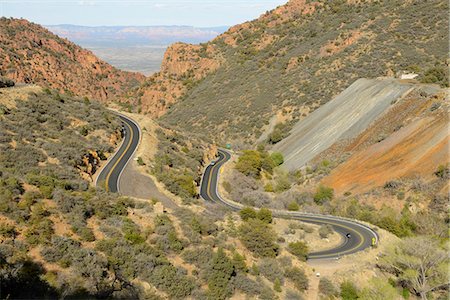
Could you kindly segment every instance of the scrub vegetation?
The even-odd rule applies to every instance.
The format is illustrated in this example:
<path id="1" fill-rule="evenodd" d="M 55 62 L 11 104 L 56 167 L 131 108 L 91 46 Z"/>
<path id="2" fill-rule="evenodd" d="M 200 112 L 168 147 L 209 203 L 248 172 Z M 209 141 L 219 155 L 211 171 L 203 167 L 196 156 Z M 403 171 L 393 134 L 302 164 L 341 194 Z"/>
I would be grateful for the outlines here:
<path id="1" fill-rule="evenodd" d="M 448 69 L 445 62 L 448 54 L 447 38 L 448 34 L 448 3 L 442 0 L 424 1 L 320 1 L 292 1 L 283 8 L 268 12 L 254 21 L 239 25 L 204 46 L 214 49 L 214 55 L 224 61 L 218 69 L 208 74 L 173 104 L 162 118 L 163 122 L 187 131 L 209 135 L 220 141 L 235 144 L 240 142 L 253 143 L 264 131 L 275 113 L 284 111 L 286 119 L 299 120 L 304 114 L 302 107 L 315 108 L 314 103 L 324 104 L 359 78 L 375 78 L 381 76 L 395 76 L 402 72 L 418 73 L 420 81 L 448 85 Z M 268 140 L 272 144 L 281 140 L 290 128 L 281 124 L 275 127 Z M 186 46 L 186 56 L 196 57 Z"/>

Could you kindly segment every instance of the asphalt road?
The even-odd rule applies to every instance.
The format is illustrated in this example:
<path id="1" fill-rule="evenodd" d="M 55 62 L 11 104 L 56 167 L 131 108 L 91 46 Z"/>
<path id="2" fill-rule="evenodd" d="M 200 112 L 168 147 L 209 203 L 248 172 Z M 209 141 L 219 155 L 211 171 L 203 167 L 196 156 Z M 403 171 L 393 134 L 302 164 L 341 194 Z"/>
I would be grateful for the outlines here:
<path id="1" fill-rule="evenodd" d="M 102 170 L 97 178 L 96 182 L 96 186 L 103 185 L 107 191 L 114 192 L 119 192 L 119 186 L 120 176 L 136 150 L 140 140 L 140 130 L 137 124 L 133 121 L 125 116 L 119 115 L 122 122 L 125 134 L 121 145 L 117 151 Z"/>
<path id="2" fill-rule="evenodd" d="M 308 259 L 334 259 L 346 255 L 358 252 L 371 247 L 378 242 L 378 235 L 369 227 L 352 220 L 332 216 L 277 210 L 272 210 L 273 216 L 278 218 L 293 219 L 304 222 L 322 225 L 326 224 L 331 225 L 336 232 L 342 236 L 343 243 L 334 248 L 322 251 L 313 252 L 308 255 Z M 219 150 L 218 157 L 214 164 L 210 164 L 206 169 L 203 176 L 200 189 L 200 196 L 207 201 L 217 202 L 227 206 L 234 210 L 240 210 L 243 206 L 237 203 L 226 200 L 219 195 L 217 185 L 221 167 L 230 159 L 231 155 L 227 151 Z M 346 236 L 350 233 L 350 239 Z"/>

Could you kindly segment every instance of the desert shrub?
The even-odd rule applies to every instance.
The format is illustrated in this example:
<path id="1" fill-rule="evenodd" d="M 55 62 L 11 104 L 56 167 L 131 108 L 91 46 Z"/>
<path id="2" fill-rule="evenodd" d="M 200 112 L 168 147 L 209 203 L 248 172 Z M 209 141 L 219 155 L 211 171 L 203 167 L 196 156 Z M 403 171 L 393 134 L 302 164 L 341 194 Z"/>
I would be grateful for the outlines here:
<path id="1" fill-rule="evenodd" d="M 16 84 L 15 83 L 13 80 L 3 77 L 0 76 L 0 88 L 12 87 Z"/>
<path id="2" fill-rule="evenodd" d="M 288 251 L 292 254 L 299 258 L 301 260 L 305 262 L 308 256 L 308 249 L 307 245 L 303 242 L 299 241 L 295 242 L 293 242 L 289 243 L 288 247 Z"/>
<path id="3" fill-rule="evenodd" d="M 268 208 L 264 208 L 264 207 L 258 210 L 256 215 L 257 219 L 261 220 L 262 222 L 267 223 L 267 224 L 272 223 L 273 220 L 272 213 Z"/>
<path id="4" fill-rule="evenodd" d="M 289 190 L 291 187 L 291 183 L 286 173 L 282 175 L 280 175 L 276 180 L 276 182 L 274 190 L 279 193 Z"/>
<path id="5" fill-rule="evenodd" d="M 298 202 L 290 202 L 287 207 L 288 210 L 291 211 L 298 211 L 300 208 L 298 204 L 296 203 Z"/>
<path id="6" fill-rule="evenodd" d="M 327 238 L 329 235 L 333 233 L 333 228 L 329 225 L 323 225 L 319 228 L 318 233 L 319 231 L 319 235 L 323 240 L 323 238 Z"/>
<path id="7" fill-rule="evenodd" d="M 10 238 L 15 239 L 15 238 L 18 234 L 17 230 L 16 229 L 13 225 L 5 223 L 1 223 L 0 226 L 0 235 L 6 238 Z"/>
<path id="8" fill-rule="evenodd" d="M 287 268 L 285 271 L 285 275 L 289 280 L 293 282 L 296 289 L 300 291 L 303 291 L 307 289 L 309 285 L 309 282 L 304 270 L 301 269 L 297 267 L 290 267 L 292 268 Z"/>
<path id="9" fill-rule="evenodd" d="M 340 288 L 340 297 L 344 300 L 354 300 L 358 299 L 358 290 L 354 283 L 350 281 L 345 281 L 341 283 Z"/>
<path id="10" fill-rule="evenodd" d="M 439 165 L 437 169 L 434 174 L 438 177 L 438 178 L 448 180 L 450 177 L 450 168 L 444 165 Z"/>
<path id="11" fill-rule="evenodd" d="M 230 284 L 231 284 L 235 287 L 233 288 L 240 290 L 246 294 L 250 296 L 254 296 L 259 295 L 264 288 L 264 284 L 260 283 L 262 282 L 255 281 L 251 279 L 242 273 L 237 273 L 236 276 L 232 277 Z"/>
<path id="12" fill-rule="evenodd" d="M 314 197 L 314 202 L 317 204 L 321 205 L 328 201 L 329 201 L 333 198 L 334 194 L 334 192 L 332 188 L 321 185 L 317 188 L 316 194 L 315 192 Z"/>
<path id="13" fill-rule="evenodd" d="M 264 257 L 275 257 L 278 253 L 279 247 L 275 243 L 276 239 L 276 235 L 272 228 L 266 223 L 260 220 L 256 219 L 249 219 L 248 221 L 243 223 L 239 228 L 239 238 L 248 249 L 256 254 L 256 255 Z"/>
<path id="14" fill-rule="evenodd" d="M 337 294 L 337 290 L 333 284 L 329 279 L 325 277 L 321 277 L 319 283 L 319 292 L 322 294 L 326 296 L 336 296 Z"/>
<path id="15" fill-rule="evenodd" d="M 241 209 L 239 213 L 242 220 L 247 221 L 247 220 L 256 218 L 257 214 L 255 210 L 256 209 L 254 209 L 250 207 L 243 207 L 245 208 Z"/>
<path id="16" fill-rule="evenodd" d="M 283 164 L 284 160 L 284 158 L 282 154 L 283 153 L 277 152 L 272 152 L 270 156 L 272 160 L 273 161 L 275 166 L 279 166 L 279 165 Z"/>
<path id="17" fill-rule="evenodd" d="M 284 283 L 284 273 L 276 259 L 272 258 L 265 258 L 260 261 L 260 262 L 258 266 L 261 276 L 262 275 L 267 278 L 270 282 L 273 282 L 278 279 L 280 283 L 280 284 Z"/>
<path id="18" fill-rule="evenodd" d="M 448 87 L 449 83 L 449 80 L 448 69 L 443 67 L 434 67 L 425 71 L 423 75 L 420 79 L 421 82 L 426 83 L 435 83 L 440 85 L 443 87 Z"/>
<path id="19" fill-rule="evenodd" d="M 181 253 L 182 257 L 185 261 L 194 265 L 201 269 L 205 269 L 209 262 L 212 258 L 214 253 L 213 252 L 210 247 L 202 246 L 199 247 L 186 249 Z"/>

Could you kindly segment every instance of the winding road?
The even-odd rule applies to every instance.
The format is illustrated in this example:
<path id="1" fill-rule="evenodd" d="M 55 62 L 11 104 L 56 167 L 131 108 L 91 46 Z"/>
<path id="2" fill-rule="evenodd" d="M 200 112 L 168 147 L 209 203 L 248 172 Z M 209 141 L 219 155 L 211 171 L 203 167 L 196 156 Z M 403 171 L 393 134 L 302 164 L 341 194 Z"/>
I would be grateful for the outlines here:
<path id="1" fill-rule="evenodd" d="M 100 172 L 96 180 L 95 185 L 103 185 L 107 191 L 114 192 L 119 192 L 119 183 L 121 175 L 128 163 L 131 159 L 139 144 L 141 134 L 140 129 L 136 122 L 125 116 L 119 115 L 123 125 L 124 138 L 121 145 L 117 151 Z"/>
<path id="2" fill-rule="evenodd" d="M 273 216 L 279 218 L 300 220 L 299 221 L 321 225 L 331 225 L 335 231 L 342 236 L 342 243 L 334 248 L 310 253 L 307 259 L 335 259 L 342 256 L 358 252 L 371 247 L 378 243 L 378 236 L 376 232 L 369 227 L 356 221 L 348 219 L 332 216 L 280 210 L 272 210 Z M 104 185 L 106 189 L 111 192 L 119 192 L 119 184 L 121 175 L 128 163 L 132 158 L 139 144 L 141 133 L 140 129 L 136 122 L 125 116 L 119 115 L 123 123 L 124 134 L 124 138 L 121 145 L 117 151 L 101 171 L 96 181 L 96 185 Z M 218 192 L 218 183 L 221 167 L 231 158 L 231 154 L 227 151 L 219 149 L 218 158 L 214 163 L 207 166 L 203 175 L 200 190 L 200 195 L 204 200 L 219 203 L 237 211 L 243 208 L 241 204 L 222 198 Z M 350 238 L 346 237 L 349 233 Z"/>
<path id="3" fill-rule="evenodd" d="M 278 210 L 271 210 L 274 217 L 299 220 L 299 221 L 321 225 L 331 225 L 336 232 L 342 236 L 342 243 L 334 248 L 316 252 L 313 252 L 308 255 L 308 260 L 317 259 L 335 259 L 342 256 L 358 252 L 371 247 L 378 242 L 378 236 L 376 232 L 367 226 L 352 220 L 333 216 Z M 200 196 L 207 201 L 211 201 L 223 204 L 236 211 L 241 210 L 244 206 L 238 203 L 222 198 L 218 192 L 218 183 L 221 167 L 231 158 L 231 154 L 227 151 L 219 149 L 218 158 L 214 163 L 207 166 L 202 179 L 200 190 Z M 350 233 L 350 238 L 346 237 Z"/>

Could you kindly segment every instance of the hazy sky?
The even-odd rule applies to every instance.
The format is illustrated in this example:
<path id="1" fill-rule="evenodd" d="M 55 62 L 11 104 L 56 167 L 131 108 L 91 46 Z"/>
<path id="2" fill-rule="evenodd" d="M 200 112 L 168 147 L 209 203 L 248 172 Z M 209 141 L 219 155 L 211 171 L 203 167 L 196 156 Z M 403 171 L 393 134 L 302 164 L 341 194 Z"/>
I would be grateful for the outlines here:
<path id="1" fill-rule="evenodd" d="M 287 2 L 287 0 L 33 0 L 0 0 L 0 16 L 23 18 L 43 25 L 70 24 L 96 26 L 101 25 L 188 25 L 200 27 L 205 27 L 236 24 L 253 19 L 265 12 Z"/>

